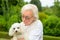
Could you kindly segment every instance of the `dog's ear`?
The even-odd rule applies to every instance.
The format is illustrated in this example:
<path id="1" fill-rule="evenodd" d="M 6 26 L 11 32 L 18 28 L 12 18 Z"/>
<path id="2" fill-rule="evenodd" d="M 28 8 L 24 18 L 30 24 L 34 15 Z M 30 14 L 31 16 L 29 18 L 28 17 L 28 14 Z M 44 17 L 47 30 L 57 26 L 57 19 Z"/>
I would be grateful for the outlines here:
<path id="1" fill-rule="evenodd" d="M 9 36 L 13 36 L 14 32 L 13 28 L 13 24 L 9 30 Z"/>
<path id="2" fill-rule="evenodd" d="M 12 28 L 10 28 L 9 32 L 9 36 L 13 36 L 14 33 Z"/>

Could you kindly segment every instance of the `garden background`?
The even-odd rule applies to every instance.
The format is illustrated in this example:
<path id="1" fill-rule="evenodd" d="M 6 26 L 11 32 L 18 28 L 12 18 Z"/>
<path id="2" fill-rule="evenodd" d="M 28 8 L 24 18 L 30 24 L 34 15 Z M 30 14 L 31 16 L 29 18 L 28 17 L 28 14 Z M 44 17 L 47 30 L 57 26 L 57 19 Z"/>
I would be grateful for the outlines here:
<path id="1" fill-rule="evenodd" d="M 19 22 L 19 24 L 22 20 L 21 19 L 21 10 L 22 6 L 26 5 L 24 4 L 30 4 L 28 3 L 34 4 L 38 7 L 39 11 L 38 16 L 39 14 L 39 20 L 41 20 L 43 24 L 43 28 L 44 38 L 42 39 L 47 40 L 60 40 L 60 1 L 58 0 L 54 0 L 54 5 L 50 7 L 46 6 L 47 7 L 42 7 L 41 4 L 42 3 L 38 0 L 32 0 L 29 2 L 24 2 L 24 0 L 0 0 L 0 40 L 10 40 L 10 38 L 11 38 L 8 34 L 9 29 L 13 23 Z"/>

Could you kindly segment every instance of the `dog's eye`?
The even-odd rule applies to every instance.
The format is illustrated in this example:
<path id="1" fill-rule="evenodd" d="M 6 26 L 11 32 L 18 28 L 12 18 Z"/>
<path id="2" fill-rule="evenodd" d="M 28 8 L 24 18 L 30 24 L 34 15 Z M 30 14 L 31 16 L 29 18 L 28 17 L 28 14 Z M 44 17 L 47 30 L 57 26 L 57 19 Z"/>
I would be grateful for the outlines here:
<path id="1" fill-rule="evenodd" d="M 16 29 L 14 28 L 13 28 L 14 30 Z"/>
<path id="2" fill-rule="evenodd" d="M 19 29 L 19 27 L 16 28 Z"/>

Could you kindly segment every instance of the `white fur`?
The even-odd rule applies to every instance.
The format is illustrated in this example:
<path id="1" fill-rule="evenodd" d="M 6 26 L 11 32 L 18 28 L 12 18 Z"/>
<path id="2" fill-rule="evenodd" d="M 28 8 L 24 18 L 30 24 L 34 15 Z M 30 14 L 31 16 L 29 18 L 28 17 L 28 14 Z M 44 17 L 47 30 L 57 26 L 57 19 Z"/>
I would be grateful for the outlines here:
<path id="1" fill-rule="evenodd" d="M 18 40 L 16 39 L 21 37 L 21 35 L 20 33 L 22 33 L 21 30 L 20 26 L 21 28 L 20 23 L 14 23 L 11 27 L 9 31 L 9 36 L 13 36 L 12 40 Z M 16 33 L 16 31 L 17 31 L 17 32 Z"/>

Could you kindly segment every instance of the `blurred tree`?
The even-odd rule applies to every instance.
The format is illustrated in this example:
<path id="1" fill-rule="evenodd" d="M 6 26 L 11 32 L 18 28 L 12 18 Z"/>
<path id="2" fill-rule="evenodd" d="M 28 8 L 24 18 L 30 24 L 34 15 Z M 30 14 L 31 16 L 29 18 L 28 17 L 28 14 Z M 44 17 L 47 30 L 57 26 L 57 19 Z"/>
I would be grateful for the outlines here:
<path id="1" fill-rule="evenodd" d="M 30 2 L 31 4 L 35 4 L 37 6 L 39 11 L 42 11 L 41 3 L 40 0 L 31 0 Z"/>
<path id="2" fill-rule="evenodd" d="M 2 0 L 0 0 L 0 15 L 3 15 L 2 4 Z"/>
<path id="3" fill-rule="evenodd" d="M 9 11 L 8 2 L 8 0 L 2 0 L 1 8 L 3 13 L 3 15 L 7 21 L 7 19 L 8 15 L 7 15 Z"/>
<path id="4" fill-rule="evenodd" d="M 12 23 L 14 23 L 16 21 L 16 22 L 21 22 L 21 13 L 20 13 L 21 8 L 24 4 L 27 4 L 24 2 L 24 0 L 0 0 L 0 15 L 2 15 L 0 16 L 1 18 L 0 19 L 2 19 L 2 20 L 0 20 L 2 22 L 0 23 L 0 27 L 2 25 L 3 27 L 6 27 L 8 29 Z M 2 24 L 2 23 L 6 23 L 6 24 Z M 2 18 L 1 16 L 3 16 Z M 13 20 L 12 22 L 11 20 Z M 1 27 L 2 29 L 4 29 Z M 12 16 L 15 15 L 15 16 Z M 13 17 L 11 18 L 11 17 Z M 8 25 L 8 24 L 10 24 Z M 16 19 L 16 20 L 15 20 Z M 4 26 L 3 25 L 4 25 Z"/>
<path id="5" fill-rule="evenodd" d="M 8 0 L 10 6 L 13 5 L 15 5 L 16 6 L 18 2 L 17 0 Z"/>
<path id="6" fill-rule="evenodd" d="M 60 17 L 60 1 L 58 0 L 54 0 L 54 5 L 53 10 L 56 16 Z"/>
<path id="7" fill-rule="evenodd" d="M 10 6 L 11 5 L 15 5 L 13 6 L 19 5 L 21 7 L 25 4 L 24 0 L 8 0 Z"/>
<path id="8" fill-rule="evenodd" d="M 16 9 L 19 7 L 20 8 L 26 3 L 22 0 L 0 0 L 0 15 L 3 15 L 5 17 L 6 21 L 10 19 L 8 18 L 12 15 L 11 10 L 12 5 L 13 6 L 12 10 L 14 13 L 14 9 L 13 8 L 17 6 L 17 8 Z M 20 10 L 19 9 L 18 13 L 15 13 L 19 15 L 20 14 Z M 17 11 L 18 10 L 16 10 L 16 11 Z"/>

